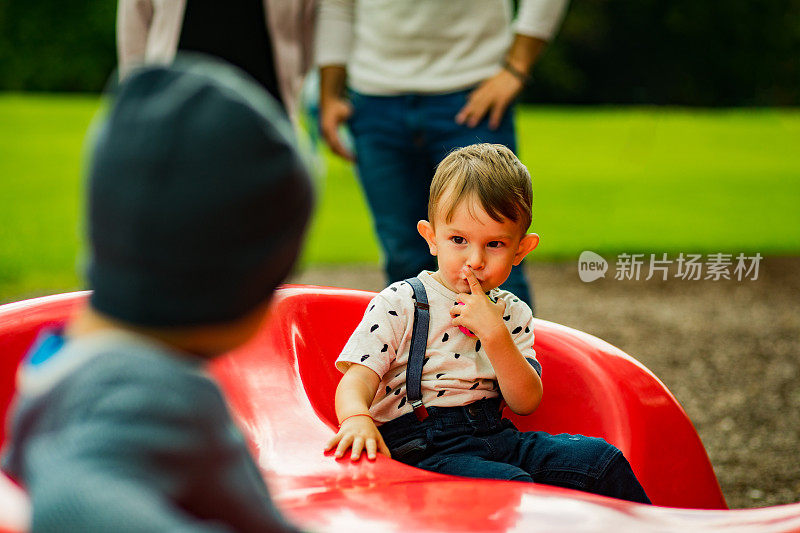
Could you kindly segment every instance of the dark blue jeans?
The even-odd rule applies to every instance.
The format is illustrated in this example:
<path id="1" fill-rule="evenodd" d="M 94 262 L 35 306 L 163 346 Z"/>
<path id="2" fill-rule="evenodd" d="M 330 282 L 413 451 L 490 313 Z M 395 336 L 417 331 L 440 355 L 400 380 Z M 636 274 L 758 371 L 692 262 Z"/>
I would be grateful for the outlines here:
<path id="1" fill-rule="evenodd" d="M 379 429 L 395 460 L 424 469 L 446 474 L 479 478 L 526 481 L 558 486 L 641 503 L 651 503 L 622 452 L 602 439 L 568 434 L 553 435 L 543 432 L 520 432 L 509 420 L 501 418 L 498 399 L 483 400 L 461 407 L 428 407 L 429 417 L 420 423 L 412 412 L 382 425 Z"/>
<path id="2" fill-rule="evenodd" d="M 452 93 L 430 95 L 372 96 L 350 92 L 354 112 L 349 122 L 357 159 L 357 171 L 371 211 L 376 232 L 383 251 L 387 278 L 390 283 L 415 276 L 422 270 L 436 270 L 436 262 L 423 238 L 418 233 L 416 227 L 418 220 L 427 219 L 429 188 L 437 164 L 453 149 L 480 142 L 503 144 L 516 152 L 513 118 L 513 110 L 508 110 L 498 130 L 490 130 L 486 119 L 473 128 L 456 124 L 455 116 L 466 102 L 469 90 Z M 533 308 L 533 299 L 523 271 L 520 266 L 513 268 L 511 274 L 502 287 L 524 300 Z"/>

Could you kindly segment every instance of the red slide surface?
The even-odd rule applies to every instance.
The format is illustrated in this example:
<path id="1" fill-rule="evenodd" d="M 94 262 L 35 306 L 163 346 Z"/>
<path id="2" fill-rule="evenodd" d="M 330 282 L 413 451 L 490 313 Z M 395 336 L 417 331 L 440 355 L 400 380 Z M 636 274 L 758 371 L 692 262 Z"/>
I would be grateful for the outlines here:
<path id="1" fill-rule="evenodd" d="M 338 460 L 322 453 L 323 445 L 335 432 L 333 397 L 340 375 L 332 364 L 375 293 L 345 289 L 288 285 L 277 292 L 266 323 L 249 343 L 212 363 L 208 369 L 220 383 L 280 508 L 298 525 L 316 531 L 610 531 L 738 531 L 779 532 L 800 531 L 800 504 L 729 512 L 706 453 L 688 417 L 666 387 L 637 360 L 592 335 L 537 319 L 535 349 L 544 370 L 545 396 L 539 409 L 529 417 L 510 416 L 520 428 L 575 433 L 605 438 L 624 452 L 655 506 L 646 506 L 535 484 L 451 477 L 423 471 L 380 456 L 375 462 Z M 0 306 L 0 405 L 5 413 L 13 393 L 15 368 L 41 328 L 63 323 L 87 294 L 71 293 Z M 24 492 L 0 475 L 0 532 L 26 530 L 28 505 Z"/>

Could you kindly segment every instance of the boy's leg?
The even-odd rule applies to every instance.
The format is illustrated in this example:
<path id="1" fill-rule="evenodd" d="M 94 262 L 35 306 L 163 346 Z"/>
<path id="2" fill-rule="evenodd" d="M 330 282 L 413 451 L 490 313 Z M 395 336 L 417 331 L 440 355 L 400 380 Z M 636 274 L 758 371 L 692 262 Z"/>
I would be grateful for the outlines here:
<path id="1" fill-rule="evenodd" d="M 629 463 L 622 453 L 620 452 L 616 459 L 612 462 L 606 470 L 606 474 L 601 478 L 596 488 L 595 493 L 634 502 L 651 504 L 651 502 L 641 485 L 636 478 Z"/>
<path id="2" fill-rule="evenodd" d="M 474 426 L 466 417 L 457 412 L 460 408 L 445 408 L 431 407 L 429 411 L 430 415 L 425 421 L 420 422 L 413 413 L 406 414 L 379 427 L 380 432 L 394 459 L 419 468 L 444 474 L 489 479 L 532 481 L 531 476 L 521 468 L 500 460 L 494 455 L 495 449 L 486 443 L 488 439 L 472 435 L 477 429 L 485 433 L 486 419 L 476 415 Z M 500 421 L 498 412 L 496 420 L 490 427 Z M 495 411 L 498 403 L 493 403 Z"/>
<path id="3" fill-rule="evenodd" d="M 436 270 L 436 262 L 423 238 L 418 233 L 416 227 L 418 220 L 426 219 L 429 188 L 433 170 L 420 147 L 420 132 L 417 106 L 412 96 L 379 97 L 350 93 L 354 112 L 349 122 L 357 160 L 357 172 L 369 205 L 377 235 L 384 254 L 385 270 L 389 283 L 415 276 L 422 270 Z"/>
<path id="4" fill-rule="evenodd" d="M 444 474 L 475 478 L 533 482 L 532 476 L 520 467 L 506 463 L 493 461 L 478 455 L 456 454 L 447 453 L 435 455 L 416 464 L 419 468 Z"/>
<path id="5" fill-rule="evenodd" d="M 459 110 L 464 107 L 471 89 L 454 93 L 426 96 L 424 100 L 424 116 L 428 141 L 426 145 L 434 166 L 453 150 L 467 145 L 484 142 L 504 145 L 517 154 L 516 138 L 514 130 L 513 107 L 508 109 L 499 127 L 495 130 L 490 129 L 486 118 L 473 128 L 457 124 L 454 119 Z M 534 309 L 534 299 L 523 269 L 524 262 L 513 268 L 507 281 L 500 287 L 513 293 Z"/>
<path id="6" fill-rule="evenodd" d="M 543 432 L 519 432 L 514 429 L 507 429 L 501 433 L 509 455 L 508 461 L 530 473 L 534 482 L 569 488 L 640 503 L 651 503 L 621 451 L 602 439 L 575 435 L 563 434 L 553 435 Z"/>

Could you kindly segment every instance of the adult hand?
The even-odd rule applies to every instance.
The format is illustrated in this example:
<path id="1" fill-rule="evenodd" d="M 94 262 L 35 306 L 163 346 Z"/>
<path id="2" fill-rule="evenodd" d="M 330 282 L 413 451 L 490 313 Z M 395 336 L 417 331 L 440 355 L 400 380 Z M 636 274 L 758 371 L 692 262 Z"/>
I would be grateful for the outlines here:
<path id="1" fill-rule="evenodd" d="M 459 293 L 458 298 L 463 305 L 455 304 L 450 310 L 453 325 L 466 327 L 474 333 L 480 340 L 487 340 L 493 335 L 508 332 L 502 318 L 506 305 L 502 298 L 493 303 L 486 295 L 480 283 L 471 268 L 465 268 L 465 275 L 470 287 L 470 293 Z"/>
<path id="2" fill-rule="evenodd" d="M 390 452 L 375 424 L 369 416 L 363 415 L 357 415 L 348 418 L 343 422 L 338 433 L 327 443 L 324 451 L 328 451 L 336 447 L 335 455 L 336 459 L 343 457 L 347 449 L 351 447 L 351 461 L 357 461 L 365 449 L 369 460 L 375 460 L 378 452 L 390 458 Z"/>
<path id="3" fill-rule="evenodd" d="M 340 97 L 329 96 L 321 98 L 320 103 L 320 126 L 322 135 L 325 141 L 333 152 L 337 155 L 349 161 L 354 161 L 354 156 L 344 145 L 339 134 L 339 127 L 348 120 L 352 114 L 352 106 L 348 101 Z"/>
<path id="4" fill-rule="evenodd" d="M 521 91 L 524 85 L 518 78 L 505 69 L 501 69 L 498 73 L 486 80 L 470 93 L 467 103 L 457 114 L 455 120 L 459 124 L 464 124 L 471 128 L 475 127 L 488 113 L 489 127 L 493 130 L 498 128 L 507 109 Z"/>

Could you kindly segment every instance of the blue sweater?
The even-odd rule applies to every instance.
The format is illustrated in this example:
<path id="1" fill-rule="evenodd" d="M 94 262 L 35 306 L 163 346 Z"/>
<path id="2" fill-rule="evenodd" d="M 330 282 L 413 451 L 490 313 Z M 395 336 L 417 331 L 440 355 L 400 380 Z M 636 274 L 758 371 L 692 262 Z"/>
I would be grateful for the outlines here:
<path id="1" fill-rule="evenodd" d="M 18 377 L 19 393 L 10 423 L 11 439 L 3 458 L 3 468 L 27 488 L 33 504 L 32 531 L 86 532 L 97 531 L 293 531 L 274 508 L 263 480 L 240 431 L 235 426 L 218 387 L 201 369 L 196 360 L 138 336 L 116 332 L 99 334 L 66 342 L 58 335 L 42 336 L 27 358 Z"/>

